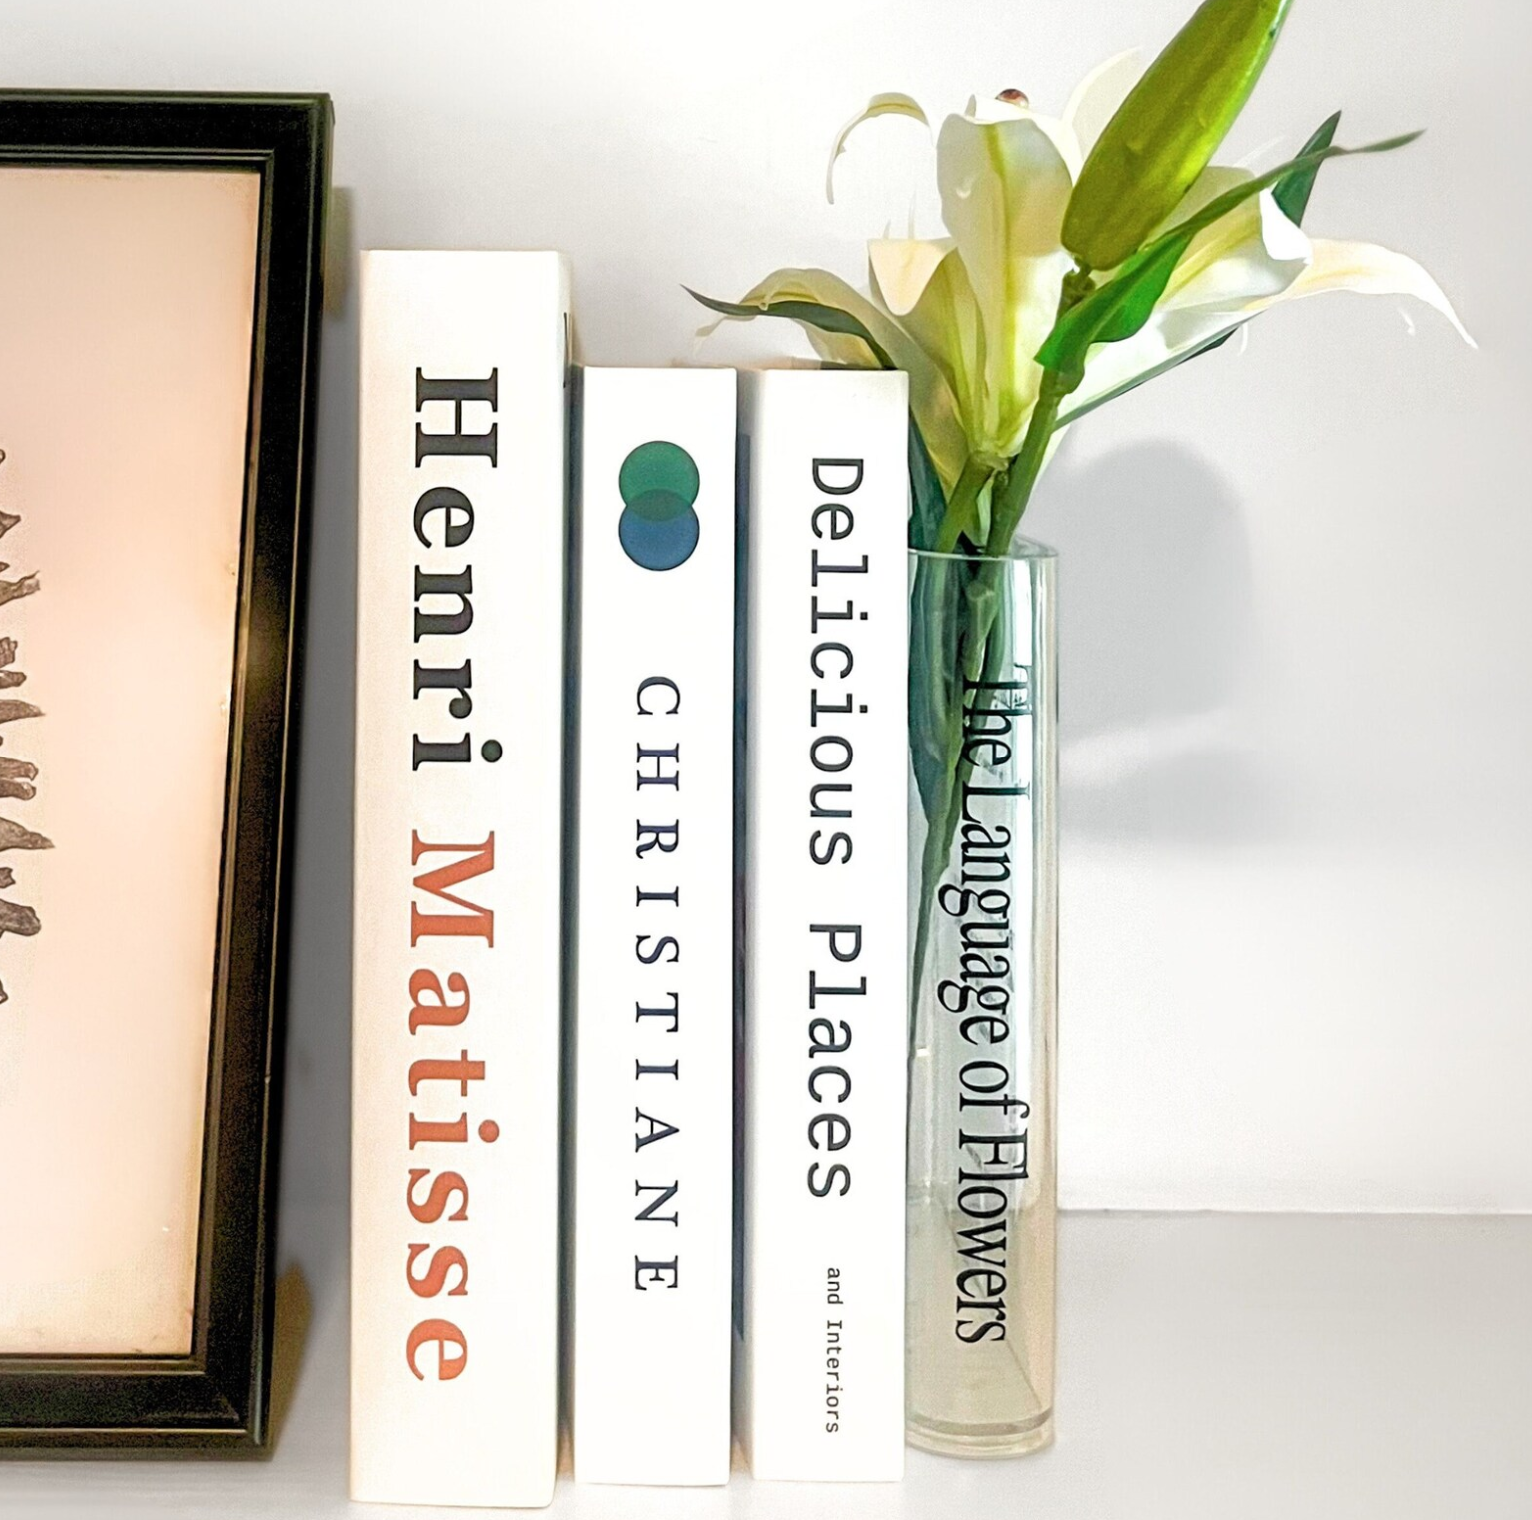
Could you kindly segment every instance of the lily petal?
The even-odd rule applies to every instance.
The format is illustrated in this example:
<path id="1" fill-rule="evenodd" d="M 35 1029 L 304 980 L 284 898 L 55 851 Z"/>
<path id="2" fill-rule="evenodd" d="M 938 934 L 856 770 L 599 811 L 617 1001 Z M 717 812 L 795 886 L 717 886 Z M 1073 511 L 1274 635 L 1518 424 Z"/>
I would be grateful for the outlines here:
<path id="1" fill-rule="evenodd" d="M 1238 280 L 1231 277 L 1220 296 L 1231 304 L 1221 306 L 1212 291 L 1225 276 L 1214 265 L 1203 278 L 1182 290 L 1176 303 L 1161 307 L 1142 332 L 1126 342 L 1094 348 L 1088 361 L 1086 379 L 1068 410 L 1077 417 L 1118 392 L 1194 353 L 1213 340 L 1238 330 L 1262 312 L 1285 301 L 1337 290 L 1374 295 L 1403 295 L 1422 300 L 1445 316 L 1469 345 L 1477 346 L 1437 281 L 1415 261 L 1404 255 L 1367 243 L 1314 240 L 1310 245 L 1310 259 L 1285 289 L 1236 302 Z M 1210 298 L 1203 303 L 1194 299 L 1198 282 Z M 1293 227 L 1274 205 L 1271 214 Z"/>
<path id="2" fill-rule="evenodd" d="M 933 240 L 884 238 L 869 241 L 868 248 L 874 287 L 883 303 L 894 316 L 902 318 L 915 308 L 932 276 L 955 245 L 951 239 Z"/>
<path id="3" fill-rule="evenodd" d="M 1303 275 L 1313 260 L 1313 246 L 1306 234 L 1284 214 L 1269 191 L 1251 200 L 1201 233 L 1178 264 L 1160 307 L 1167 310 L 1210 307 L 1236 311 L 1252 303 L 1282 295 Z M 1243 171 L 1229 171 L 1244 178 Z"/>
<path id="4" fill-rule="evenodd" d="M 989 126 L 1018 121 L 1030 121 L 1051 140 L 1066 165 L 1072 185 L 1083 165 L 1083 154 L 1072 125 L 1065 120 L 1056 119 L 1034 111 L 1019 100 L 1009 100 L 998 96 L 980 101 L 970 96 L 963 114 L 964 121 L 976 126 Z"/>
<path id="5" fill-rule="evenodd" d="M 1131 339 L 1091 350 L 1085 381 L 1067 411 L 1080 414 L 1138 379 L 1161 370 L 1235 330 L 1292 289 L 1311 264 L 1314 250 L 1306 234 L 1282 212 L 1269 192 L 1249 200 L 1199 234 L 1180 261 L 1150 322 Z M 1218 197 L 1255 176 L 1243 168 L 1215 166 L 1204 171 L 1165 226 L 1182 223 Z"/>
<path id="6" fill-rule="evenodd" d="M 1088 155 L 1108 123 L 1125 100 L 1145 70 L 1140 50 L 1133 49 L 1121 53 L 1099 65 L 1076 87 L 1064 112 L 1063 121 L 1072 131 L 1083 153 Z"/>
<path id="7" fill-rule="evenodd" d="M 837 160 L 845 152 L 847 142 L 855 130 L 865 122 L 879 116 L 895 114 L 913 118 L 929 128 L 929 121 L 921 106 L 908 94 L 889 92 L 873 96 L 866 107 L 843 126 L 833 143 L 826 175 L 826 200 L 834 204 L 834 171 Z"/>
<path id="8" fill-rule="evenodd" d="M 1284 295 L 1275 299 L 1295 299 L 1331 291 L 1347 291 L 1371 295 L 1405 295 L 1422 301 L 1443 315 L 1470 347 L 1478 347 L 1440 285 L 1419 263 L 1403 254 L 1366 242 L 1314 240 L 1312 264 Z"/>
<path id="9" fill-rule="evenodd" d="M 870 279 L 875 298 L 888 305 L 887 276 L 897 278 L 907 262 L 923 258 L 945 246 L 946 251 L 924 282 L 916 302 L 899 316 L 902 326 L 939 368 L 956 403 L 970 452 L 981 452 L 981 405 L 974 387 L 984 368 L 984 333 L 978 307 L 961 258 L 950 244 L 923 244 L 917 254 L 906 245 L 885 241 L 870 245 Z M 924 435 L 927 423 L 916 413 Z"/>
<path id="10" fill-rule="evenodd" d="M 962 251 L 977 292 L 991 278 L 1001 274 L 995 262 L 1005 255 L 1032 257 L 1053 253 L 1060 248 L 1059 235 L 1073 182 L 1061 152 L 1037 118 L 1029 113 L 997 121 L 983 123 L 967 116 L 948 116 L 938 138 L 938 177 L 944 221 Z"/>
<path id="11" fill-rule="evenodd" d="M 1013 451 L 1037 393 L 1040 373 L 1033 360 L 1056 316 L 1059 288 L 1070 261 L 1060 246 L 1060 232 L 1072 185 L 1068 164 L 1051 134 L 1035 116 L 1028 114 L 988 123 L 957 115 L 947 117 L 938 138 L 938 177 L 944 223 L 952 235 L 983 320 L 985 368 L 981 453 Z"/>

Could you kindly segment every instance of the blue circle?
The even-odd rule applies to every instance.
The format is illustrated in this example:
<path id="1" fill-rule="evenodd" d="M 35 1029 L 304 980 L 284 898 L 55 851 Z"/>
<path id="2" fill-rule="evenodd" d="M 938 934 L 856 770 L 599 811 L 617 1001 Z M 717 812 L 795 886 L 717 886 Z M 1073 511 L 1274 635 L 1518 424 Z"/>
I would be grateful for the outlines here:
<path id="1" fill-rule="evenodd" d="M 626 509 L 619 520 L 619 538 L 624 551 L 633 562 L 648 570 L 667 571 L 682 565 L 695 550 L 700 534 L 699 520 L 695 511 L 688 509 L 685 513 L 662 521 L 648 519 Z"/>

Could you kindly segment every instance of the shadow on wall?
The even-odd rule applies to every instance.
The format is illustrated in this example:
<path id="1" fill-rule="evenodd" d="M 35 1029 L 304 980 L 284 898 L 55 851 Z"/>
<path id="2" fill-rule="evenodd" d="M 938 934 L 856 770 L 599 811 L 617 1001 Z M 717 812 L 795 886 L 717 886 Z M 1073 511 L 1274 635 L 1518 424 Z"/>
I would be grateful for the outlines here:
<path id="1" fill-rule="evenodd" d="M 281 1187 L 283 1218 L 291 1221 L 293 1204 L 317 1210 L 318 1232 L 281 1238 L 283 1265 L 298 1254 L 322 1304 L 340 1277 L 345 1259 L 349 1164 L 351 886 L 355 664 L 357 345 L 351 192 L 336 186 L 331 199 L 313 509 L 309 526 L 310 563 L 294 854 L 285 1105 Z"/>
<path id="2" fill-rule="evenodd" d="M 1229 484 L 1194 453 L 1167 443 L 1149 443 L 1121 449 L 1086 465 L 1076 464 L 1066 444 L 1028 517 L 1028 532 L 1060 551 L 1059 617 L 1061 821 L 1065 831 L 1102 838 L 1242 843 L 1281 832 L 1284 786 L 1262 743 L 1261 653 L 1252 608 L 1251 549 L 1239 505 Z"/>

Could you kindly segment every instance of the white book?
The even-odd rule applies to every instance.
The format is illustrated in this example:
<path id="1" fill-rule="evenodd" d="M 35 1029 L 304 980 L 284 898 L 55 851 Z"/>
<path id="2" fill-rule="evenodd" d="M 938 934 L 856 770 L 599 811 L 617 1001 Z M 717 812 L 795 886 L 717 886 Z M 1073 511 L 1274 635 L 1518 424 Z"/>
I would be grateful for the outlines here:
<path id="1" fill-rule="evenodd" d="M 730 1464 L 734 935 L 734 735 L 736 379 L 728 370 L 587 369 L 580 380 L 578 875 L 575 997 L 572 1444 L 578 1481 L 679 1485 L 724 1484 Z"/>
<path id="2" fill-rule="evenodd" d="M 560 814 L 562 760 L 568 279 L 555 253 L 373 252 L 362 254 L 353 1034 L 351 1496 L 359 1500 L 471 1506 L 542 1506 L 552 1499 L 557 1449 Z"/>
<path id="3" fill-rule="evenodd" d="M 908 411 L 906 377 L 892 372 L 776 371 L 742 375 L 742 430 L 748 455 L 748 650 L 743 1342 L 737 1364 L 737 1433 L 758 1479 L 896 1481 L 903 1473 L 905 1228 Z"/>

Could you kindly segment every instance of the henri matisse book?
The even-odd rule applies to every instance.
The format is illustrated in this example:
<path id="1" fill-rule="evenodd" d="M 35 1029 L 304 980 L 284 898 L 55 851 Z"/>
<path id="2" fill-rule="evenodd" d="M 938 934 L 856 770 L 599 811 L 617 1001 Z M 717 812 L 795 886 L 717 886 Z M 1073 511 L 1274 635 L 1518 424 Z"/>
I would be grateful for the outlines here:
<path id="1" fill-rule="evenodd" d="M 582 372 L 578 464 L 578 877 L 575 950 L 572 1434 L 578 1481 L 683 1485 L 722 1484 L 729 1473 L 734 949 L 734 656 L 736 547 L 736 376 L 727 369 L 588 369 Z"/>
<path id="2" fill-rule="evenodd" d="M 904 1445 L 903 1355 L 905 1222 L 908 411 L 906 377 L 897 373 L 784 370 L 742 375 L 742 430 L 748 455 L 747 855 L 742 1342 L 736 1368 L 737 1430 L 756 1478 L 811 1480 L 896 1480 L 902 1476 Z"/>
<path id="3" fill-rule="evenodd" d="M 422 1504 L 531 1507 L 552 1499 L 557 1450 L 560 817 L 569 279 L 562 259 L 549 253 L 375 252 L 362 255 L 353 1035 L 351 1490 L 353 1499 Z"/>

